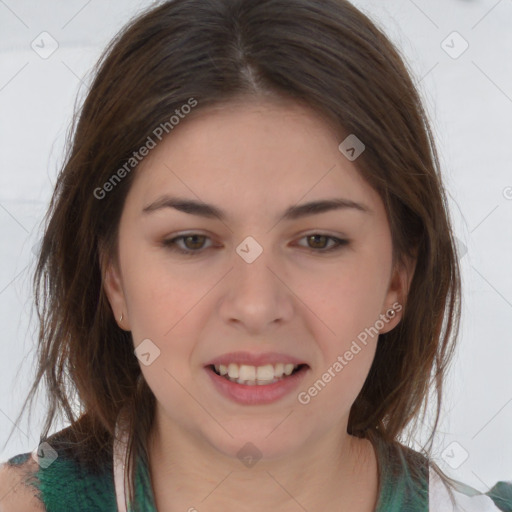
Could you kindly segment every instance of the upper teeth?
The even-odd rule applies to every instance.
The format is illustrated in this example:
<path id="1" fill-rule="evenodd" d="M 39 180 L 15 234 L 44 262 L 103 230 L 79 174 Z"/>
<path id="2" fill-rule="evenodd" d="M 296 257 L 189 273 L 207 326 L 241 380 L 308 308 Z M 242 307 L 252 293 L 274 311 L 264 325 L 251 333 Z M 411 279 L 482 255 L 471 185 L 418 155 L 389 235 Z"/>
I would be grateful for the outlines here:
<path id="1" fill-rule="evenodd" d="M 230 363 L 227 365 L 214 365 L 215 371 L 221 375 L 226 375 L 232 379 L 237 379 L 240 381 L 271 381 L 276 378 L 280 378 L 284 375 L 290 375 L 298 366 L 291 363 L 278 363 L 274 365 L 270 364 L 264 365 L 262 366 L 240 365 L 236 363 Z"/>

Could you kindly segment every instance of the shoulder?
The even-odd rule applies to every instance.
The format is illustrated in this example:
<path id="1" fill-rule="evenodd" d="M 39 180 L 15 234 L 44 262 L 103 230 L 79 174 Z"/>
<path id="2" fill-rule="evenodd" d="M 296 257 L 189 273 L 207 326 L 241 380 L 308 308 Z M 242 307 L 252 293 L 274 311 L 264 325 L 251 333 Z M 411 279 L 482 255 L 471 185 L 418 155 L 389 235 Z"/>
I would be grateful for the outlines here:
<path id="1" fill-rule="evenodd" d="M 39 467 L 33 458 L 28 453 L 18 455 L 0 464 L 0 512 L 44 512 L 45 508 L 39 496 L 39 491 L 35 485 L 36 477 Z"/>
<path id="2" fill-rule="evenodd" d="M 404 510 L 427 510 L 431 512 L 512 512 L 512 482 L 501 481 L 485 492 L 480 491 L 462 482 L 448 477 L 431 458 L 404 445 L 391 443 L 386 447 L 389 451 L 387 461 L 388 465 L 387 469 L 392 477 L 388 486 L 391 490 L 389 492 L 388 501 L 394 505 L 393 499 L 398 495 Z M 389 510 L 393 507 L 385 507 L 381 510 Z"/>
<path id="3" fill-rule="evenodd" d="M 468 485 L 456 480 L 450 478 L 443 474 L 441 470 L 433 465 L 429 467 L 429 510 L 432 512 L 499 512 L 505 510 L 512 510 L 512 482 L 498 482 L 493 488 L 486 492 L 479 491 Z"/>
<path id="4" fill-rule="evenodd" d="M 31 453 L 17 455 L 1 466 L 0 479 L 0 512 L 37 512 L 41 511 L 66 512 L 73 510 L 115 510 L 115 493 L 112 463 L 108 448 L 104 453 L 78 440 L 69 427 L 47 438 Z"/>

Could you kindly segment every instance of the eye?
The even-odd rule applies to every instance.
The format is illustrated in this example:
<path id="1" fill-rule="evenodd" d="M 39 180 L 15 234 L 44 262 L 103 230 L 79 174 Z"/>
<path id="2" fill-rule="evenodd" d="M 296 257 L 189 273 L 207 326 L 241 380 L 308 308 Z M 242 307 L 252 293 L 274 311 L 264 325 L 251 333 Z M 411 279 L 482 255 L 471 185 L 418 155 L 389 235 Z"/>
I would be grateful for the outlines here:
<path id="1" fill-rule="evenodd" d="M 307 235 L 302 239 L 306 239 L 308 244 L 312 241 L 313 246 L 309 245 L 307 248 L 312 250 L 314 252 L 323 252 L 323 253 L 341 249 L 344 246 L 348 245 L 349 241 L 345 239 L 341 239 L 336 237 L 325 234 L 318 233 L 315 233 Z M 326 245 L 329 240 L 335 243 L 328 248 L 326 248 Z"/>
<path id="2" fill-rule="evenodd" d="M 187 255 L 192 256 L 199 254 L 202 248 L 203 250 L 204 240 L 210 238 L 205 235 L 197 233 L 190 233 L 183 235 L 167 240 L 165 240 L 161 243 L 168 249 Z M 183 248 L 177 243 L 182 241 L 185 245 L 185 248 Z"/>
<path id="3" fill-rule="evenodd" d="M 211 239 L 208 236 L 197 233 L 188 233 L 174 238 L 162 241 L 162 245 L 168 249 L 188 256 L 195 256 L 201 254 L 205 248 L 204 242 Z M 306 239 L 308 244 L 306 248 L 312 252 L 323 253 L 339 250 L 350 243 L 349 240 L 343 239 L 328 235 L 319 233 L 315 233 L 304 236 L 300 240 Z M 334 242 L 332 246 L 326 247 L 328 241 Z M 184 247 L 179 244 L 183 243 Z M 309 245 L 311 242 L 313 245 Z"/>

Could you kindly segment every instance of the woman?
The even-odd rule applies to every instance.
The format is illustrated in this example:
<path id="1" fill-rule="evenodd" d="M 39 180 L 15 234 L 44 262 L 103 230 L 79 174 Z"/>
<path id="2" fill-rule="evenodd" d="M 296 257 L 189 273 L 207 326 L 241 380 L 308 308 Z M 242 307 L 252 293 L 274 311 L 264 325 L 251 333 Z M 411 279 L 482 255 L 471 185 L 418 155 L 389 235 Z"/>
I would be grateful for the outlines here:
<path id="1" fill-rule="evenodd" d="M 50 402 L 40 444 L 33 454 L 16 455 L 3 467 L 0 486 L 6 510 L 271 510 L 404 511 L 446 510 L 450 503 L 474 510 L 506 510 L 504 482 L 484 496 L 445 477 L 429 456 L 404 446 L 397 440 L 411 421 L 418 421 L 432 385 L 439 398 L 430 442 L 435 434 L 445 373 L 454 349 L 460 314 L 460 277 L 446 201 L 431 133 L 422 106 L 401 58 L 386 37 L 362 14 L 346 1 L 249 0 L 175 1 L 156 7 L 129 24 L 107 48 L 80 113 L 69 152 L 52 199 L 34 283 L 40 312 L 39 365 L 31 396 L 44 379 Z M 58 412 L 64 412 L 71 426 L 48 435 Z M 81 412 L 72 411 L 77 398 Z"/>

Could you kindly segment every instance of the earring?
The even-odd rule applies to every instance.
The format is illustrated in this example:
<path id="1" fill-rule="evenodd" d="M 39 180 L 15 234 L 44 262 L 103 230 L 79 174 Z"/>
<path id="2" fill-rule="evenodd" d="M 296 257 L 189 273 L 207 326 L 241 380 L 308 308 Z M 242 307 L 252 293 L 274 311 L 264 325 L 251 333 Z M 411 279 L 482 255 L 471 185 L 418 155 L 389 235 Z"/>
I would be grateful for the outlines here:
<path id="1" fill-rule="evenodd" d="M 123 314 L 122 312 L 120 319 L 119 317 L 119 322 L 122 322 L 123 318 Z"/>
<path id="2" fill-rule="evenodd" d="M 386 316 L 389 318 L 394 318 L 395 314 L 396 316 L 396 311 L 392 308 L 391 308 L 386 312 Z"/>

